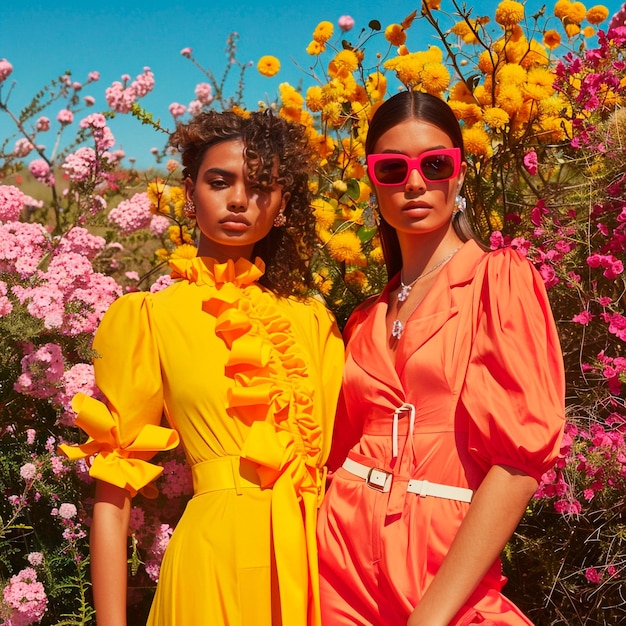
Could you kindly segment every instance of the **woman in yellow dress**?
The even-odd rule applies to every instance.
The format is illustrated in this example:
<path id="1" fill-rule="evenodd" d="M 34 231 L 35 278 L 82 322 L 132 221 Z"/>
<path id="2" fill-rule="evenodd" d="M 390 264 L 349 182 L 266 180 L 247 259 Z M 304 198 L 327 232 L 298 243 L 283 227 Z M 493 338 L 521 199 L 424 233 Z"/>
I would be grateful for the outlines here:
<path id="1" fill-rule="evenodd" d="M 308 188 L 309 149 L 302 129 L 267 112 L 242 117 L 230 112 L 209 112 L 176 129 L 169 142 L 182 153 L 188 214 L 194 214 L 200 233 L 197 258 L 171 261 L 173 284 L 158 293 L 131 293 L 117 300 L 104 316 L 94 341 L 96 382 L 106 398 L 104 403 L 79 393 L 74 400 L 78 425 L 90 435 L 86 445 L 62 448 L 71 459 L 96 455 L 90 469 L 97 486 L 90 540 L 92 577 L 98 626 L 126 625 L 127 552 L 130 499 L 159 475 L 160 469 L 149 461 L 156 452 L 175 447 L 180 439 L 193 474 L 194 493 L 168 545 L 148 622 L 149 626 L 316 626 L 320 624 L 315 533 L 317 509 L 323 493 L 324 473 L 343 361 L 343 345 L 333 317 L 318 300 L 302 296 L 311 280 L 308 261 L 314 230 Z M 161 426 L 163 414 L 169 427 Z"/>

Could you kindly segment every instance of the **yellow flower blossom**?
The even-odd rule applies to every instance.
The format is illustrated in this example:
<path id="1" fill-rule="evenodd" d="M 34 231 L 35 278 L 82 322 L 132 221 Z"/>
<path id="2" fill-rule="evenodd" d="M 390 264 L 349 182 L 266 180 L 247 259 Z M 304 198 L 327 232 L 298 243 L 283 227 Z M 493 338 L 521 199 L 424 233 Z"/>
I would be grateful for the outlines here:
<path id="1" fill-rule="evenodd" d="M 320 44 L 324 44 L 326 42 L 332 37 L 333 33 L 334 27 L 332 23 L 328 21 L 321 21 L 314 30 L 313 35 L 313 40 Z"/>
<path id="2" fill-rule="evenodd" d="M 567 35 L 570 39 L 575 37 L 576 35 L 580 34 L 581 30 L 580 25 L 576 23 L 567 23 L 564 27 Z"/>
<path id="3" fill-rule="evenodd" d="M 589 25 L 585 27 L 584 27 L 582 31 L 583 36 L 586 38 L 590 38 L 594 36 L 596 32 L 596 30 L 593 26 Z"/>
<path id="4" fill-rule="evenodd" d="M 539 41 L 532 39 L 526 52 L 520 63 L 526 69 L 537 65 L 542 66 L 548 66 L 550 61 L 549 54 L 543 45 Z"/>
<path id="5" fill-rule="evenodd" d="M 523 96 L 526 100 L 530 100 L 538 102 L 546 98 L 549 94 L 549 91 L 547 94 L 544 87 L 535 83 L 528 82 L 521 86 Z"/>
<path id="6" fill-rule="evenodd" d="M 194 259 L 197 255 L 197 247 L 188 243 L 186 243 L 176 247 L 171 253 L 170 258 L 175 259 Z"/>
<path id="7" fill-rule="evenodd" d="M 326 49 L 325 45 L 313 40 L 308 45 L 306 48 L 306 52 L 311 56 L 318 56 L 322 54 Z"/>
<path id="8" fill-rule="evenodd" d="M 449 86 L 450 80 L 450 74 L 447 68 L 442 63 L 429 63 L 424 65 L 420 76 L 423 88 L 429 93 L 433 95 L 441 95 L 444 90 Z"/>
<path id="9" fill-rule="evenodd" d="M 332 289 L 333 283 L 332 279 L 330 275 L 330 270 L 326 267 L 322 267 L 318 272 L 314 272 L 313 275 L 314 284 L 316 288 L 322 295 L 327 296 L 329 295 Z"/>
<path id="10" fill-rule="evenodd" d="M 568 8 L 565 18 L 573 23 L 580 25 L 585 19 L 587 14 L 587 10 L 585 6 L 582 2 L 572 2 Z"/>
<path id="11" fill-rule="evenodd" d="M 169 213 L 169 204 L 171 200 L 171 187 L 162 179 L 158 178 L 150 182 L 147 186 L 147 195 L 151 205 L 151 211 L 155 213 Z"/>
<path id="12" fill-rule="evenodd" d="M 391 45 L 396 46 L 400 46 L 406 42 L 406 33 L 402 26 L 394 23 L 389 25 L 385 30 L 385 38 Z"/>
<path id="13" fill-rule="evenodd" d="M 387 90 L 387 80 L 384 74 L 377 72 L 376 73 L 369 75 L 366 81 L 366 90 L 373 101 L 378 101 L 383 99 Z"/>
<path id="14" fill-rule="evenodd" d="M 478 62 L 478 69 L 484 74 L 492 74 L 497 66 L 498 64 L 498 55 L 493 51 L 489 50 L 485 50 L 480 54 Z"/>
<path id="15" fill-rule="evenodd" d="M 608 18 L 609 12 L 608 8 L 602 5 L 597 5 L 590 8 L 587 12 L 586 17 L 587 21 L 591 24 L 597 25 L 604 21 Z"/>
<path id="16" fill-rule="evenodd" d="M 404 44 L 400 46 L 399 46 L 397 50 L 397 54 L 400 56 L 403 56 L 409 54 L 409 50 L 407 46 Z"/>
<path id="17" fill-rule="evenodd" d="M 494 130 L 500 130 L 504 129 L 511 119 L 508 113 L 499 107 L 487 107 L 483 114 L 483 121 L 488 127 Z"/>
<path id="18" fill-rule="evenodd" d="M 497 82 L 501 84 L 516 85 L 522 85 L 527 79 L 527 72 L 522 66 L 516 63 L 507 63 L 499 69 L 496 75 Z"/>
<path id="19" fill-rule="evenodd" d="M 323 92 L 321 87 L 317 85 L 313 85 L 307 89 L 306 96 L 306 105 L 308 109 L 312 112 L 317 112 L 322 110 L 324 105 Z"/>
<path id="20" fill-rule="evenodd" d="M 466 125 L 470 126 L 482 120 L 482 111 L 481 107 L 474 103 L 466 103 L 459 101 L 452 101 L 451 99 L 448 103 L 458 120 L 463 120 Z"/>
<path id="21" fill-rule="evenodd" d="M 571 4 L 571 0 L 558 0 L 554 6 L 554 14 L 558 19 L 563 20 L 566 16 L 572 3 Z"/>
<path id="22" fill-rule="evenodd" d="M 553 93 L 554 74 L 546 69 L 539 67 L 529 69 L 528 74 L 528 82 L 539 86 L 545 89 L 546 92 L 545 97 L 549 96 Z"/>
<path id="23" fill-rule="evenodd" d="M 330 203 L 319 197 L 312 199 L 311 204 L 316 221 L 317 227 L 327 230 L 334 224 L 337 218 L 335 208 Z"/>
<path id="24" fill-rule="evenodd" d="M 251 115 L 250 111 L 248 111 L 237 105 L 233 105 L 231 110 L 237 115 L 242 118 L 244 119 L 248 119 Z"/>
<path id="25" fill-rule="evenodd" d="M 524 5 L 514 0 L 502 0 L 496 9 L 495 16 L 495 21 L 502 26 L 506 28 L 516 25 L 524 18 Z"/>
<path id="26" fill-rule="evenodd" d="M 351 265 L 362 265 L 365 261 L 362 250 L 362 245 L 360 240 L 356 234 L 351 230 L 343 230 L 332 235 L 328 240 L 326 244 L 328 251 L 332 258 L 340 262 L 344 262 Z"/>
<path id="27" fill-rule="evenodd" d="M 563 114 L 568 115 L 571 113 L 571 108 L 568 102 L 558 95 L 554 95 L 541 101 L 538 106 L 540 115 L 548 117 L 558 117 Z"/>
<path id="28" fill-rule="evenodd" d="M 369 281 L 367 275 L 363 271 L 359 270 L 353 270 L 346 272 L 345 279 L 346 283 L 351 286 L 358 288 L 362 291 L 366 291 L 369 287 Z"/>
<path id="29" fill-rule="evenodd" d="M 168 236 L 171 242 L 178 246 L 182 246 L 184 244 L 190 244 L 193 242 L 193 238 L 191 234 L 186 226 L 179 226 L 175 224 L 168 227 Z"/>
<path id="30" fill-rule="evenodd" d="M 355 158 L 356 159 L 365 157 L 365 149 L 363 144 L 359 142 L 355 141 L 350 137 L 346 137 L 342 139 L 342 146 L 343 152 L 351 158 Z"/>
<path id="31" fill-rule="evenodd" d="M 257 64 L 257 68 L 260 74 L 267 77 L 271 77 L 275 75 L 279 72 L 280 68 L 280 64 L 279 60 L 275 57 L 270 55 L 265 55 L 260 58 Z"/>
<path id="32" fill-rule="evenodd" d="M 371 261 L 378 265 L 384 265 L 384 256 L 382 248 L 380 245 L 374 247 L 370 253 L 369 257 L 370 257 Z"/>
<path id="33" fill-rule="evenodd" d="M 543 38 L 543 43 L 548 49 L 553 50 L 558 47 L 561 43 L 561 37 L 559 33 L 554 29 L 550 29 L 545 32 Z"/>
<path id="34" fill-rule="evenodd" d="M 344 49 L 339 52 L 329 64 L 328 70 L 331 77 L 344 76 L 354 71 L 358 67 L 359 63 L 357 56 L 352 50 Z"/>
<path id="35" fill-rule="evenodd" d="M 485 81 L 485 84 L 477 86 L 474 90 L 474 98 L 484 107 L 492 105 L 491 81 Z"/>
<path id="36" fill-rule="evenodd" d="M 184 218 L 184 206 L 186 199 L 185 192 L 182 187 L 173 187 L 170 191 L 170 201 L 173 208 L 175 214 L 177 218 Z"/>
<path id="37" fill-rule="evenodd" d="M 364 182 L 359 179 L 359 184 L 360 194 L 357 202 L 361 203 L 369 201 L 370 197 L 372 193 L 371 187 Z"/>
<path id="38" fill-rule="evenodd" d="M 304 102 L 303 96 L 293 87 L 287 82 L 279 84 L 279 90 L 281 102 L 283 107 L 289 109 L 302 109 Z"/>
<path id="39" fill-rule="evenodd" d="M 343 115 L 342 104 L 339 102 L 330 102 L 323 107 L 322 114 L 323 120 L 329 123 L 334 126 L 340 125 Z"/>
<path id="40" fill-rule="evenodd" d="M 475 125 L 471 127 L 463 129 L 463 139 L 466 153 L 477 156 L 489 156 L 491 153 L 491 148 L 488 133 L 479 125 Z"/>
<path id="41" fill-rule="evenodd" d="M 441 0 L 426 0 L 426 6 L 431 10 L 440 10 L 441 2 Z"/>
<path id="42" fill-rule="evenodd" d="M 450 90 L 449 95 L 450 100 L 453 100 L 461 102 L 470 103 L 474 103 L 474 97 L 464 80 L 459 80 L 452 86 Z"/>
<path id="43" fill-rule="evenodd" d="M 511 116 L 512 116 L 520 109 L 523 104 L 523 98 L 517 85 L 506 84 L 501 86 L 496 95 L 496 104 Z"/>
<path id="44" fill-rule="evenodd" d="M 352 98 L 352 104 L 360 105 L 360 109 L 364 105 L 368 104 L 369 100 L 368 94 L 364 86 L 354 81 L 355 85 L 354 92 Z"/>
<path id="45" fill-rule="evenodd" d="M 155 251 L 155 256 L 159 262 L 165 262 L 170 258 L 170 254 L 169 251 L 165 248 L 160 248 Z"/>

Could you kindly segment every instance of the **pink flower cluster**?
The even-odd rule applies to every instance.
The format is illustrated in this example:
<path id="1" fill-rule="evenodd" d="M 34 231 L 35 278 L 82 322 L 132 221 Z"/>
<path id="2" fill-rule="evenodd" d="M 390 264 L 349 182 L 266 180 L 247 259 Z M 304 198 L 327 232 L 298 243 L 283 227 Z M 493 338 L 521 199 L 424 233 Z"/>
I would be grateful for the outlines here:
<path id="1" fill-rule="evenodd" d="M 68 154 L 62 166 L 62 168 L 71 181 L 76 182 L 82 182 L 95 175 L 97 159 L 94 149 L 89 147 L 81 147 L 73 153 Z"/>
<path id="2" fill-rule="evenodd" d="M 29 207 L 41 208 L 44 202 L 36 200 L 25 194 L 18 188 L 11 185 L 0 185 L 0 222 L 6 222 L 18 220 L 24 208 Z"/>
<path id="3" fill-rule="evenodd" d="M 55 178 L 48 162 L 40 158 L 41 159 L 36 159 L 30 162 L 28 168 L 30 172 L 36 180 L 50 187 L 54 186 L 55 182 Z"/>
<path id="4" fill-rule="evenodd" d="M 37 574 L 35 569 L 29 567 L 22 570 L 15 576 L 11 577 L 9 584 L 3 589 L 3 596 L 4 602 L 12 611 L 9 622 L 11 626 L 27 626 L 40 621 L 45 613 L 48 601 L 43 584 L 37 581 Z"/>
<path id="5" fill-rule="evenodd" d="M 0 225 L 0 272 L 7 274 L 17 274 L 20 279 L 30 278 L 35 272 L 39 263 L 45 254 L 50 251 L 52 243 L 48 234 L 41 224 L 11 221 Z"/>
<path id="6" fill-rule="evenodd" d="M 154 88 L 154 76 L 149 67 L 144 67 L 143 73 L 137 76 L 133 83 L 127 84 L 130 79 L 128 75 L 122 76 L 122 82 L 116 81 L 104 91 L 107 103 L 112 110 L 119 113 L 126 113 L 130 112 L 135 101 L 149 93 Z"/>
<path id="7" fill-rule="evenodd" d="M 56 394 L 59 381 L 64 372 L 64 360 L 61 347 L 54 343 L 47 343 L 36 349 L 31 342 L 24 345 L 24 355 L 21 360 L 22 373 L 14 385 L 14 389 L 18 392 L 35 398 L 46 399 Z"/>
<path id="8" fill-rule="evenodd" d="M 13 69 L 12 65 L 5 57 L 0 60 L 0 83 L 4 81 L 12 73 Z"/>
<path id="9" fill-rule="evenodd" d="M 147 192 L 142 192 L 134 195 L 130 198 L 122 201 L 114 208 L 110 211 L 108 217 L 109 221 L 117 226 L 123 235 L 128 235 L 140 229 L 149 227 L 152 219 L 151 204 Z"/>

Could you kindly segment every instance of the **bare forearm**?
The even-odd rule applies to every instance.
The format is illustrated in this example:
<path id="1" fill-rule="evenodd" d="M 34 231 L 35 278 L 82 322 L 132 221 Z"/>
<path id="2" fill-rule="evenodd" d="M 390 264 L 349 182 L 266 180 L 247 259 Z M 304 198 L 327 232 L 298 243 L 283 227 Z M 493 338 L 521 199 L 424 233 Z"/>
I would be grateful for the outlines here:
<path id="1" fill-rule="evenodd" d="M 525 511 L 529 500 L 537 487 L 536 479 L 510 468 L 495 465 L 488 473 L 477 492 L 446 557 L 428 589 L 407 622 L 407 626 L 447 626 L 487 572 L 510 538 Z"/>
<path id="2" fill-rule="evenodd" d="M 96 497 L 90 541 L 91 573 L 96 614 L 97 626 L 126 626 L 127 568 L 127 543 L 130 506 L 130 496 L 126 491 L 105 483 L 98 483 L 96 490 Z"/>

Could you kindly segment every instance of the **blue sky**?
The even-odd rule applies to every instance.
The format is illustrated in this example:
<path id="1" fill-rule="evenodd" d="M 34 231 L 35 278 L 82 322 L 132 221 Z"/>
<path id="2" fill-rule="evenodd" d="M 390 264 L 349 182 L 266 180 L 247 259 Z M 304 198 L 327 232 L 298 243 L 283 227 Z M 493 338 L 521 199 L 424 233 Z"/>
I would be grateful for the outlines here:
<path id="1" fill-rule="evenodd" d="M 226 64 L 225 45 L 230 32 L 239 32 L 238 61 L 256 61 L 264 54 L 276 55 L 282 63 L 280 74 L 271 78 L 260 77 L 254 67 L 248 69 L 244 95 L 248 106 L 254 108 L 258 99 L 275 99 L 279 83 L 286 81 L 295 86 L 302 80 L 311 85 L 297 64 L 306 69 L 312 62 L 304 50 L 318 21 L 327 20 L 335 24 L 341 15 L 351 15 L 357 23 L 346 38 L 353 39 L 374 18 L 384 26 L 400 21 L 420 5 L 416 0 L 369 3 L 356 1 L 316 0 L 302 4 L 293 1 L 253 2 L 249 0 L 230 0 L 197 2 L 108 0 L 100 3 L 66 2 L 8 2 L 0 14 L 0 58 L 7 58 L 15 69 L 2 89 L 2 98 L 6 98 L 7 86 L 15 80 L 8 106 L 16 113 L 28 103 L 35 93 L 66 70 L 70 70 L 74 79 L 83 83 L 90 71 L 99 71 L 102 79 L 84 92 L 97 98 L 94 110 L 105 107 L 104 90 L 124 73 L 134 78 L 147 65 L 155 72 L 155 90 L 140 102 L 170 129 L 174 122 L 167 109 L 173 100 L 185 104 L 194 98 L 195 85 L 206 80 L 198 68 L 179 54 L 184 47 L 191 47 L 199 63 L 221 77 Z M 166 138 L 129 117 L 119 116 L 110 123 L 118 145 L 143 168 L 152 164 L 150 148 L 163 148 Z M 409 32 L 408 46 L 413 50 L 424 49 L 433 39 L 434 31 L 423 21 L 415 23 Z M 0 141 L 13 131 L 10 121 L 0 112 Z M 493 0 L 480 0 L 480 14 L 492 15 L 497 2 Z M 536 0 L 526 2 L 527 16 L 543 5 Z M 613 14 L 620 8 L 621 2 L 613 0 L 605 4 Z M 53 105 L 45 114 L 54 119 L 60 107 Z M 55 141 L 51 133 L 42 136 L 42 143 Z M 452 7 L 451 0 L 442 0 L 442 8 Z M 552 15 L 553 2 L 548 2 L 547 14 Z M 375 49 L 384 49 L 381 42 Z"/>

